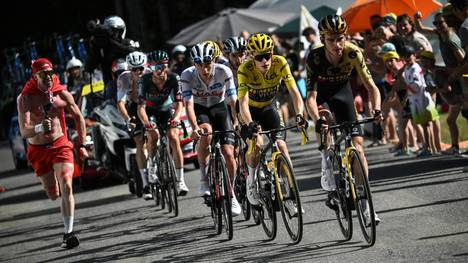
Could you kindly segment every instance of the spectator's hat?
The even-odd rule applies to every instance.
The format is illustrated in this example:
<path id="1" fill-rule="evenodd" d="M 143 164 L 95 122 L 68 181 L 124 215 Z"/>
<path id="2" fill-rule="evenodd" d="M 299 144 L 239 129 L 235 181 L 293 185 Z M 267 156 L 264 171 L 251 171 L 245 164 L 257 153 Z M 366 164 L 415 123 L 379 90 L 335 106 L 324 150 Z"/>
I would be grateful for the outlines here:
<path id="1" fill-rule="evenodd" d="M 421 57 L 435 61 L 435 57 L 433 53 L 433 52 L 425 50 L 423 52 L 422 50 L 419 54 L 419 57 Z"/>
<path id="2" fill-rule="evenodd" d="M 383 59 L 385 63 L 386 62 L 391 59 L 401 60 L 400 59 L 400 57 L 396 51 L 390 51 L 386 53 L 383 55 Z"/>
<path id="3" fill-rule="evenodd" d="M 396 51 L 396 48 L 394 44 L 389 42 L 387 42 L 383 44 L 380 51 L 379 50 L 379 55 L 383 55 L 387 53 L 388 52 L 392 51 Z"/>
<path id="4" fill-rule="evenodd" d="M 381 24 L 387 26 L 392 25 L 396 25 L 396 21 L 397 17 L 394 13 L 390 13 L 386 14 L 383 18 Z"/>

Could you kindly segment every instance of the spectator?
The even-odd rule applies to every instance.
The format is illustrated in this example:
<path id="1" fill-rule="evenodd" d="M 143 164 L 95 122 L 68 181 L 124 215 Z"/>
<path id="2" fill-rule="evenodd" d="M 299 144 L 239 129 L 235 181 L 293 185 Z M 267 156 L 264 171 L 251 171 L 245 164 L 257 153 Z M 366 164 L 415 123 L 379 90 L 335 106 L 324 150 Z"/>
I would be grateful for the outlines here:
<path id="1" fill-rule="evenodd" d="M 408 45 L 414 48 L 416 52 L 424 50 L 432 51 L 432 47 L 430 43 L 426 37 L 420 33 L 416 31 L 415 25 L 412 20 L 406 13 L 397 17 L 397 28 L 398 32 L 403 38 L 405 45 Z M 400 54 L 400 50 L 399 51 Z"/>

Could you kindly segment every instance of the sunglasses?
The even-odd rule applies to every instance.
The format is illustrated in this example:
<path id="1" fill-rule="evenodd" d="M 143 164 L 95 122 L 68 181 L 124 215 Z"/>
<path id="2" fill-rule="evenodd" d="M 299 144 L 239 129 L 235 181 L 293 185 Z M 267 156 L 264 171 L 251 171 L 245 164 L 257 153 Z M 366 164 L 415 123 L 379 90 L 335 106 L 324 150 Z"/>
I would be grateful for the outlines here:
<path id="1" fill-rule="evenodd" d="M 137 68 L 132 68 L 131 71 L 134 72 L 139 71 L 143 71 L 144 69 L 144 67 L 135 67 Z"/>
<path id="2" fill-rule="evenodd" d="M 193 59 L 194 63 L 199 64 L 205 63 L 209 63 L 212 62 L 213 58 L 210 56 L 204 56 L 203 58 L 199 57 L 196 57 Z"/>
<path id="3" fill-rule="evenodd" d="M 433 24 L 435 26 L 441 25 L 446 21 L 434 21 Z"/>
<path id="4" fill-rule="evenodd" d="M 167 69 L 167 64 L 154 64 L 150 65 L 151 70 L 155 71 L 164 70 L 166 67 Z"/>
<path id="5" fill-rule="evenodd" d="M 257 61 L 262 62 L 264 59 L 268 61 L 269 60 L 271 59 L 272 55 L 272 53 L 264 53 L 266 54 L 255 55 L 254 58 Z"/>
<path id="6" fill-rule="evenodd" d="M 54 75 L 54 71 L 50 70 L 47 71 L 43 71 L 39 72 L 39 74 L 40 78 L 45 79 L 47 77 L 53 78 L 51 77 Z"/>

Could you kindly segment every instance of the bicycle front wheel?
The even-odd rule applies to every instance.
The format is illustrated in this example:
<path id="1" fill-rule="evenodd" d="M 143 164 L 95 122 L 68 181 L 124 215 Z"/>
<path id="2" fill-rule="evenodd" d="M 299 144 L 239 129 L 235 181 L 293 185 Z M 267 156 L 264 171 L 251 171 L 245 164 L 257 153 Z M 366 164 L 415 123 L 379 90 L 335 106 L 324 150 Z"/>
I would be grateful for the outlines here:
<path id="1" fill-rule="evenodd" d="M 217 169 L 220 181 L 219 180 L 220 185 L 221 195 L 220 194 L 222 205 L 221 207 L 222 209 L 224 225 L 224 228 L 229 240 L 231 240 L 233 236 L 233 224 L 232 220 L 231 199 L 231 188 L 230 184 L 229 175 L 226 168 L 226 164 L 224 160 L 224 157 L 220 154 L 217 159 Z"/>
<path id="2" fill-rule="evenodd" d="M 178 215 L 178 204 L 177 195 L 178 197 L 177 188 L 177 182 L 175 166 L 174 161 L 171 156 L 169 152 L 166 152 L 165 157 L 166 166 L 167 168 L 165 176 L 164 175 L 165 180 L 165 184 L 167 193 L 167 197 L 168 209 L 169 213 L 173 212 L 175 217 L 179 216 Z"/>
<path id="3" fill-rule="evenodd" d="M 234 181 L 234 192 L 238 201 L 241 205 L 242 206 L 242 210 L 245 221 L 249 220 L 251 216 L 251 209 L 250 204 L 247 199 L 246 190 L 246 175 L 247 169 L 240 164 L 237 170 L 236 171 L 236 175 Z"/>
<path id="4" fill-rule="evenodd" d="M 375 244 L 376 236 L 376 227 L 375 216 L 371 193 L 369 182 L 361 160 L 357 151 L 356 150 L 352 150 L 349 155 L 350 166 L 352 175 L 354 179 L 354 183 L 353 185 L 355 196 L 354 200 L 357 214 L 363 235 L 367 243 L 371 246 Z"/>
<path id="5" fill-rule="evenodd" d="M 335 184 L 337 188 L 335 192 L 329 193 L 330 202 L 334 205 L 336 217 L 341 231 L 346 241 L 350 240 L 352 238 L 353 230 L 351 209 L 351 205 L 349 195 L 349 188 L 345 187 L 349 184 L 341 164 L 341 159 L 331 148 L 328 152 L 330 159 L 332 163 L 333 171 L 333 175 L 335 180 Z"/>
<path id="6" fill-rule="evenodd" d="M 295 245 L 301 241 L 303 234 L 303 217 L 302 206 L 299 194 L 299 191 L 292 167 L 287 158 L 282 153 L 277 156 L 275 161 L 277 175 L 276 180 L 276 187 L 277 199 L 280 205 L 281 212 L 285 226 L 290 237 L 293 241 Z"/>
<path id="7" fill-rule="evenodd" d="M 267 171 L 263 171 L 264 178 L 258 175 L 261 174 L 260 169 L 264 170 L 264 166 L 260 164 L 257 170 L 257 186 L 259 190 L 260 204 L 260 208 L 262 208 L 258 210 L 259 217 L 263 228 L 269 240 L 273 240 L 276 236 L 277 232 L 277 220 L 275 206 L 276 199 L 274 197 L 274 187 L 271 177 Z"/>

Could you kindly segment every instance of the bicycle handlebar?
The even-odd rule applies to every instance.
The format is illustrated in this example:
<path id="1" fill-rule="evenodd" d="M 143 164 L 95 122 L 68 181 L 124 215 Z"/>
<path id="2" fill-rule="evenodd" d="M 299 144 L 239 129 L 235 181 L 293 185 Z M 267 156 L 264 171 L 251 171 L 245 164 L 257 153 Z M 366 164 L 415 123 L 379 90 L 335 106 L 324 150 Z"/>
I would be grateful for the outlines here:
<path id="1" fill-rule="evenodd" d="M 289 127 L 285 127 L 258 132 L 259 135 L 263 135 L 275 133 L 283 131 L 286 131 L 295 128 L 297 128 L 297 126 L 287 126 Z M 307 128 L 301 128 L 301 145 L 302 145 L 306 144 L 309 140 L 307 133 Z M 247 151 L 247 154 L 250 155 L 253 151 L 256 144 L 256 137 L 254 137 L 252 138 Z"/>
<path id="2" fill-rule="evenodd" d="M 342 129 L 351 128 L 358 125 L 366 123 L 373 122 L 376 120 L 374 117 L 369 117 L 359 120 L 355 121 L 351 121 L 341 122 L 343 123 L 328 126 L 326 134 L 332 130 L 338 130 Z M 322 151 L 324 148 L 324 141 L 325 135 L 322 131 L 320 134 L 320 143 L 318 149 L 320 151 Z"/>

